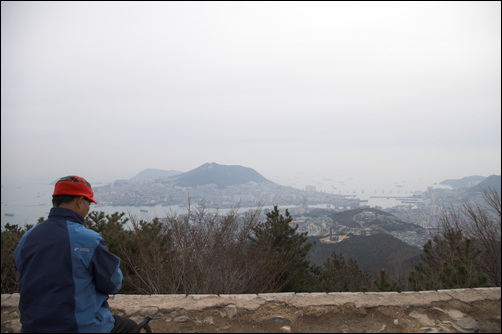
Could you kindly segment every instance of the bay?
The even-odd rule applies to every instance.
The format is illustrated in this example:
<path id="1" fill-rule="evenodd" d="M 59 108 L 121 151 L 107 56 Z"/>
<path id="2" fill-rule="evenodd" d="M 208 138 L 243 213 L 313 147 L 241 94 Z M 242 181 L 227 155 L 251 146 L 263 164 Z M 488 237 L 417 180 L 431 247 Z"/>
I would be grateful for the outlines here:
<path id="1" fill-rule="evenodd" d="M 9 183 L 2 180 L 1 193 L 1 222 L 2 228 L 8 223 L 23 226 L 27 224 L 35 224 L 40 217 L 47 218 L 52 204 L 53 185 L 46 183 L 27 182 L 23 183 Z M 369 187 L 362 184 L 355 184 L 350 181 L 324 184 L 324 188 L 318 184 L 317 190 L 348 196 L 368 201 L 365 204 L 371 207 L 378 207 L 384 209 L 393 207 L 402 203 L 394 196 L 408 197 L 413 195 L 418 187 L 402 187 L 398 188 L 394 185 L 386 187 Z M 91 211 L 103 211 L 107 214 L 112 214 L 116 212 L 123 212 L 138 219 L 149 220 L 155 217 L 166 217 L 168 213 L 186 214 L 187 208 L 183 206 L 103 206 L 99 204 L 91 206 Z M 279 209 L 294 209 L 297 205 L 280 205 Z M 242 213 L 254 208 L 240 208 L 238 212 Z M 225 214 L 230 209 L 220 209 L 219 214 Z M 313 207 L 326 208 L 326 205 L 321 204 Z M 271 208 L 273 206 L 266 206 L 262 209 Z M 208 208 L 213 213 L 215 209 Z"/>

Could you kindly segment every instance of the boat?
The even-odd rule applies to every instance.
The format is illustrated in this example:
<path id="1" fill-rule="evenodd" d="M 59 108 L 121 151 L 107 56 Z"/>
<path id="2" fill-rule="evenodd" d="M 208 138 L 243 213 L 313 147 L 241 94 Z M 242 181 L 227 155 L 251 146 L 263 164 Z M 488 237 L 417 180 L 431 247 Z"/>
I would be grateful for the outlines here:
<path id="1" fill-rule="evenodd" d="M 8 216 L 11 217 L 15 215 L 12 213 L 5 213 L 5 216 Z"/>

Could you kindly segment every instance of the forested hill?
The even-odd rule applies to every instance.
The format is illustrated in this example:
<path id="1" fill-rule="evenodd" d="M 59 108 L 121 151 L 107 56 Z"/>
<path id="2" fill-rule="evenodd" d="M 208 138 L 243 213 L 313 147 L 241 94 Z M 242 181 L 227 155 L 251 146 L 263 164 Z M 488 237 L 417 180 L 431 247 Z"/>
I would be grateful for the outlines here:
<path id="1" fill-rule="evenodd" d="M 365 228 L 371 228 L 372 230 L 384 232 L 403 231 L 413 230 L 419 233 L 424 232 L 424 229 L 420 226 L 410 223 L 406 223 L 398 219 L 397 217 L 390 213 L 374 208 L 363 207 L 334 213 L 329 215 L 335 223 L 351 228 L 361 228 L 361 221 L 363 221 Z"/>
<path id="2" fill-rule="evenodd" d="M 441 182 L 438 184 L 449 186 L 453 188 L 453 189 L 466 188 L 472 187 L 478 184 L 484 180 L 486 179 L 486 177 L 477 175 L 473 175 L 473 176 L 464 177 L 460 179 L 448 179 Z"/>
<path id="3" fill-rule="evenodd" d="M 353 236 L 341 242 L 335 243 L 324 243 L 320 242 L 321 237 L 309 237 L 309 242 L 317 242 L 312 247 L 307 257 L 313 264 L 320 265 L 334 252 L 338 254 L 342 254 L 347 262 L 350 258 L 357 262 L 360 270 L 376 277 L 382 267 L 391 275 L 394 276 L 400 272 L 405 275 L 420 259 L 421 250 L 417 247 L 411 246 L 389 234 L 383 233 L 379 233 L 368 236 Z"/>
<path id="4" fill-rule="evenodd" d="M 499 193 L 501 192 L 501 175 L 491 175 L 475 186 L 472 186 L 474 187 L 468 189 L 468 192 L 477 192 L 488 189 L 493 189 Z"/>
<path id="5" fill-rule="evenodd" d="M 412 236 L 423 241 L 426 237 L 426 230 L 417 225 L 403 222 L 392 214 L 378 209 L 364 207 L 338 212 L 329 215 L 333 222 L 333 234 L 340 236 L 348 236 L 343 241 L 335 243 L 327 243 L 321 242 L 322 237 L 310 237 L 309 241 L 316 242 L 308 254 L 308 260 L 317 265 L 321 265 L 333 252 L 344 255 L 346 261 L 351 259 L 357 262 L 360 270 L 374 276 L 383 268 L 391 275 L 403 274 L 412 268 L 420 259 L 421 248 L 409 244 L 395 237 L 393 233 Z"/>

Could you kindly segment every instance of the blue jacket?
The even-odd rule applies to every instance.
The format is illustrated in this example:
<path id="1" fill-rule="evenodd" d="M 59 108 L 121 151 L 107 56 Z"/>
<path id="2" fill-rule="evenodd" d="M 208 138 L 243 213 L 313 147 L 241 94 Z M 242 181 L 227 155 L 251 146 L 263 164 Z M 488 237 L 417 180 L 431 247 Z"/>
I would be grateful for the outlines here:
<path id="1" fill-rule="evenodd" d="M 115 294 L 120 290 L 123 275 L 119 267 L 120 258 L 108 252 L 103 238 L 96 232 L 83 227 L 84 219 L 72 210 L 61 208 L 52 208 L 47 220 L 35 226 L 24 234 L 14 253 L 16 268 L 20 274 L 19 285 L 22 332 L 111 332 L 115 321 L 109 309 L 107 301 L 109 294 Z"/>

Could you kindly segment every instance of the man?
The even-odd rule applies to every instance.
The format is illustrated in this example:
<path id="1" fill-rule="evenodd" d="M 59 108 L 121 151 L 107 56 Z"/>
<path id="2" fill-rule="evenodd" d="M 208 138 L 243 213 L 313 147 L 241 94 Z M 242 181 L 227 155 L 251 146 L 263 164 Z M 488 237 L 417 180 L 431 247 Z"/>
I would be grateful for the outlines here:
<path id="1" fill-rule="evenodd" d="M 27 231 L 14 251 L 16 268 L 20 274 L 19 285 L 22 332 L 132 332 L 138 327 L 134 321 L 111 314 L 107 301 L 109 294 L 116 294 L 121 288 L 123 275 L 119 267 L 121 259 L 108 252 L 105 243 L 100 234 L 83 226 L 84 220 L 89 211 L 91 202 L 96 203 L 91 186 L 84 178 L 77 176 L 68 176 L 60 179 L 55 185 L 53 196 L 53 207 L 50 211 L 48 219 Z"/>

